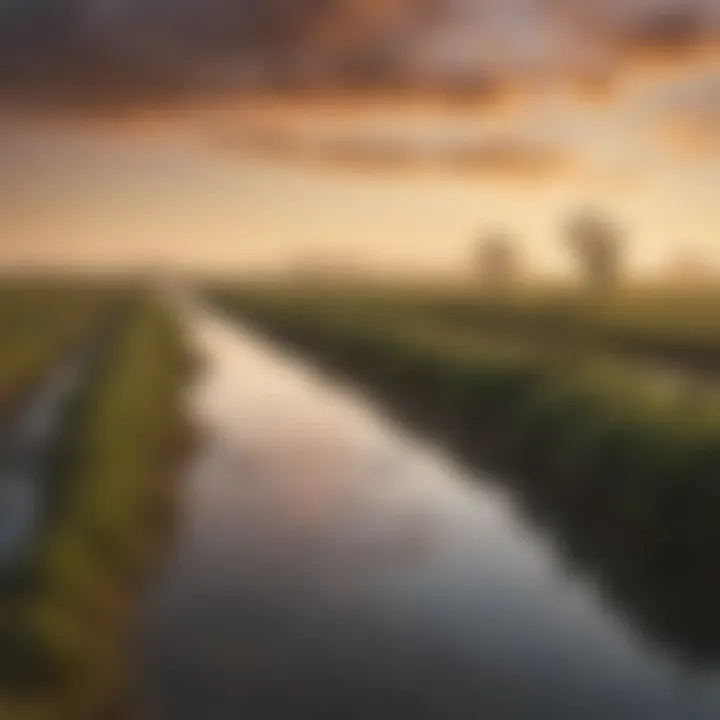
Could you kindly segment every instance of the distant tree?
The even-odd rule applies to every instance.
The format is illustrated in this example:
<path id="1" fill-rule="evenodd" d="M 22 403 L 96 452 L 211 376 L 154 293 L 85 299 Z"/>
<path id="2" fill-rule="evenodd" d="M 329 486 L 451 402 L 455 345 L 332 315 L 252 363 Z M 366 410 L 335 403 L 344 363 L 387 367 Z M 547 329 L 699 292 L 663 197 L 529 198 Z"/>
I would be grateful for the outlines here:
<path id="1" fill-rule="evenodd" d="M 622 270 L 622 237 L 619 228 L 609 220 L 594 212 L 584 211 L 571 218 L 566 227 L 567 240 L 576 259 L 583 277 L 588 286 L 597 289 L 607 289 L 618 284 Z"/>
<path id="2" fill-rule="evenodd" d="M 518 258 L 512 237 L 507 233 L 496 231 L 481 238 L 476 250 L 476 265 L 479 277 L 484 284 L 494 287 L 505 286 L 517 280 L 518 270 Z"/>

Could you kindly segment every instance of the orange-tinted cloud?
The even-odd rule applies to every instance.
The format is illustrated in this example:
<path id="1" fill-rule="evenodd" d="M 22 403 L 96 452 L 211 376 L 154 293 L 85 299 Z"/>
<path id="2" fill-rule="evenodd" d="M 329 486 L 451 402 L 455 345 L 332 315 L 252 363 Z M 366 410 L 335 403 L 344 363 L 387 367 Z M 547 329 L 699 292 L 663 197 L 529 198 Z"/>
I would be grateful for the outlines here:
<path id="1" fill-rule="evenodd" d="M 687 115 L 668 119 L 660 124 L 660 137 L 665 147 L 686 157 L 697 158 L 720 157 L 720 118 L 701 115 Z"/>
<path id="2" fill-rule="evenodd" d="M 576 170 L 578 161 L 568 150 L 515 136 L 492 136 L 440 144 L 406 141 L 388 137 L 364 137 L 360 136 L 308 138 L 288 130 L 266 128 L 244 134 L 221 144 L 225 151 L 239 151 L 264 158 L 273 158 L 327 166 L 348 171 L 393 172 L 434 172 L 453 175 L 464 174 L 514 181 L 548 181 Z"/>

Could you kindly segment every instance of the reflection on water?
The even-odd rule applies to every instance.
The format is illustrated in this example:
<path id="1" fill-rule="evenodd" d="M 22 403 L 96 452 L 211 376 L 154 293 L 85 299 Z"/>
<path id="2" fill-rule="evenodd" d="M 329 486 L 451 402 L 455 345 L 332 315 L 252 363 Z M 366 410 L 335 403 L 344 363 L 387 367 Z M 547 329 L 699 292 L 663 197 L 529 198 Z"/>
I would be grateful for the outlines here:
<path id="1" fill-rule="evenodd" d="M 174 557 L 157 583 L 139 626 L 137 680 L 141 711 L 158 718 L 278 718 L 322 720 L 326 718 L 458 718 L 559 719 L 717 718 L 720 711 L 720 683 L 688 674 L 680 663 L 643 640 L 641 634 L 609 609 L 592 583 L 568 576 L 551 546 L 517 516 L 504 494 L 390 425 L 364 399 L 338 387 L 289 355 L 200 311 L 192 311 L 188 323 L 207 364 L 190 403 L 205 440 L 185 486 L 183 528 Z"/>

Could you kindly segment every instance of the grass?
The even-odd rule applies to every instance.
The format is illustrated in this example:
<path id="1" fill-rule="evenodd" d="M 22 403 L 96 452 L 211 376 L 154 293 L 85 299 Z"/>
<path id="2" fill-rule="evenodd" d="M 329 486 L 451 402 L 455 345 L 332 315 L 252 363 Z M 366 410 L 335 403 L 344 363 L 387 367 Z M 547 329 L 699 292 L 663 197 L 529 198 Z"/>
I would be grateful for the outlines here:
<path id="1" fill-rule="evenodd" d="M 216 304 L 361 380 L 390 401 L 395 411 L 449 438 L 465 452 L 489 467 L 546 521 L 571 554 L 584 557 L 583 565 L 603 574 L 603 584 L 618 589 L 628 607 L 661 636 L 693 658 L 720 660 L 720 622 L 708 622 L 702 608 L 715 610 L 720 600 L 720 588 L 714 578 L 720 559 L 720 394 L 714 386 L 698 384 L 692 376 L 668 376 L 643 363 L 628 362 L 626 355 L 604 345 L 533 341 L 529 334 L 480 332 L 445 323 L 418 307 L 408 307 L 408 297 L 357 295 L 346 292 L 326 293 L 226 290 L 213 293 Z M 660 577 L 669 580 L 660 599 L 637 592 L 638 583 L 650 586 Z M 657 308 L 671 305 L 671 299 L 656 298 Z M 664 325 L 661 317 L 652 326 L 654 333 Z"/>
<path id="2" fill-rule="evenodd" d="M 119 300 L 122 294 L 118 290 L 80 284 L 23 283 L 6 280 L 0 282 L 0 395 L 0 412 L 11 407 L 23 394 L 59 356 L 90 331 Z"/>
<path id="3" fill-rule="evenodd" d="M 620 357 L 697 372 L 717 373 L 720 369 L 720 291 L 679 289 L 669 290 L 648 289 L 604 294 L 563 290 L 483 293 L 479 291 L 427 288 L 397 289 L 350 286 L 346 287 L 272 286 L 241 289 L 245 302 L 283 303 L 306 308 L 327 309 L 328 298 L 333 298 L 340 312 L 418 320 L 463 332 L 473 332 L 505 342 L 510 341 L 569 347 L 594 353 L 608 352 Z"/>
<path id="4" fill-rule="evenodd" d="M 24 578 L 7 601 L 0 630 L 0 718 L 53 719 L 95 717 L 121 699 L 125 677 L 123 646 L 133 600 L 161 550 L 172 515 L 172 476 L 180 455 L 183 430 L 180 408 L 180 389 L 189 366 L 179 331 L 171 314 L 154 299 L 137 297 L 67 422 L 57 460 L 53 509 Z"/>

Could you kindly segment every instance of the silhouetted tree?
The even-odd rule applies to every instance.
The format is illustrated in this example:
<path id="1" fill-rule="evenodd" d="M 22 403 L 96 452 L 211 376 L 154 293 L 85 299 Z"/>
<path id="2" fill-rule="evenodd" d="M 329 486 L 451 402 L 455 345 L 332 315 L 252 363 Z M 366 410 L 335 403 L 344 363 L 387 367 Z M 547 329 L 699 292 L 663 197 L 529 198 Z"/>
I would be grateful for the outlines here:
<path id="1" fill-rule="evenodd" d="M 620 281 L 622 259 L 621 234 L 619 228 L 609 220 L 593 212 L 584 211 L 571 218 L 566 229 L 568 242 L 576 258 L 585 281 L 592 288 L 603 289 L 615 286 Z"/>
<path id="2" fill-rule="evenodd" d="M 518 257 L 512 238 L 509 234 L 502 232 L 493 232 L 481 238 L 477 248 L 476 263 L 479 276 L 484 284 L 495 287 L 508 285 L 516 280 L 518 272 Z"/>

